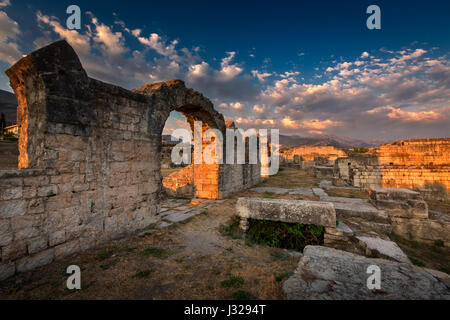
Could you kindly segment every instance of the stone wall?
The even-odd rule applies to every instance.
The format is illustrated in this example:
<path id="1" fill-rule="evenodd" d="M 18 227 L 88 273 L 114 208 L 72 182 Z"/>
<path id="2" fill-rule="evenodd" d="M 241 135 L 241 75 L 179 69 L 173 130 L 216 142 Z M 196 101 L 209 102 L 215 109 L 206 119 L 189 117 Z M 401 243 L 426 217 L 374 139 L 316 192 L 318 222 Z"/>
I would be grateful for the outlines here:
<path id="1" fill-rule="evenodd" d="M 415 166 L 438 166 L 442 165 L 446 166 L 450 166 L 450 138 L 438 138 L 434 139 L 418 139 L 398 141 L 390 144 L 386 144 L 370 149 L 368 153 L 376 156 L 380 165 L 392 165 Z"/>
<path id="2" fill-rule="evenodd" d="M 164 125 L 171 111 L 175 110 L 183 113 L 191 124 L 199 119 L 208 127 L 217 129 L 224 133 L 225 125 L 222 115 L 215 110 L 211 102 L 196 91 L 186 88 L 183 82 L 178 80 L 144 86 L 132 92 L 88 77 L 73 49 L 63 40 L 36 51 L 21 59 L 6 72 L 18 101 L 19 149 L 19 170 L 0 171 L 0 279 L 5 279 L 15 273 L 29 270 L 80 250 L 84 250 L 108 240 L 123 236 L 158 220 L 162 187 L 160 167 L 161 136 Z M 231 191 L 222 184 L 222 165 L 204 165 L 193 169 L 200 188 L 199 197 L 218 198 Z M 235 185 L 234 191 L 242 189 L 244 185 Z"/>
<path id="3" fill-rule="evenodd" d="M 393 165 L 391 166 L 380 166 L 367 169 L 354 169 L 353 178 L 353 185 L 359 187 L 367 189 L 372 187 L 397 188 L 403 188 L 420 189 L 430 187 L 437 185 L 445 186 L 448 191 L 450 190 L 450 166 L 433 166 L 413 167 L 397 166 Z"/>
<path id="4" fill-rule="evenodd" d="M 337 159 L 335 163 L 334 178 L 334 184 L 339 185 L 346 184 L 367 189 L 371 187 L 404 188 L 424 189 L 429 188 L 438 188 L 450 191 L 450 138 L 443 138 L 441 139 L 420 139 L 401 141 L 371 149 L 367 154 L 354 154 L 349 157 Z"/>
<path id="5" fill-rule="evenodd" d="M 195 193 L 194 182 L 194 165 L 189 165 L 177 171 L 172 173 L 163 179 L 162 182 L 165 192 L 170 196 L 174 196 L 193 197 Z"/>
<path id="6" fill-rule="evenodd" d="M 332 146 L 300 146 L 302 147 L 291 148 L 283 151 L 280 155 L 285 162 L 294 162 L 294 156 L 301 156 L 303 161 L 312 161 L 316 158 L 325 158 L 330 160 L 334 160 L 340 157 L 345 157 L 346 153 L 342 150 Z"/>

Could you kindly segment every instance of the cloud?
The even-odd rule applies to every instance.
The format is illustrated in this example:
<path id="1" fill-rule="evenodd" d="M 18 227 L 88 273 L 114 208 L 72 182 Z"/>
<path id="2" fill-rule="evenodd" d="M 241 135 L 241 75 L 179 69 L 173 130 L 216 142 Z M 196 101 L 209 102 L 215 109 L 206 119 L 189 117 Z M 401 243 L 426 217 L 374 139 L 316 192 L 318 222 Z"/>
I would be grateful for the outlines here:
<path id="1" fill-rule="evenodd" d="M 272 82 L 262 90 L 258 101 L 258 105 L 274 106 L 274 111 L 266 111 L 260 116 L 267 116 L 271 113 L 286 132 L 300 134 L 315 133 L 334 134 L 356 138 L 369 139 L 374 137 L 391 139 L 421 136 L 450 136 L 450 128 L 448 124 L 450 120 L 450 62 L 445 56 L 437 57 L 427 57 L 429 50 L 418 48 L 399 51 L 383 52 L 387 57 L 372 57 L 363 61 L 358 59 L 370 57 L 365 54 L 354 61 L 336 62 L 326 67 L 322 83 L 299 82 L 294 79 L 283 78 Z"/>
<path id="2" fill-rule="evenodd" d="M 295 121 L 290 118 L 292 117 L 286 116 L 288 117 L 284 117 L 281 121 L 282 125 L 286 128 L 293 129 L 297 129 L 301 126 Z"/>
<path id="3" fill-rule="evenodd" d="M 412 111 L 406 111 L 399 108 L 395 108 L 390 106 L 386 106 L 384 107 L 380 107 L 366 111 L 371 114 L 378 113 L 384 113 L 388 118 L 393 119 L 397 119 L 408 122 L 427 121 L 431 122 L 437 120 L 442 116 L 439 112 L 431 110 L 432 111 L 420 111 L 416 112 Z"/>
<path id="4" fill-rule="evenodd" d="M 254 111 L 258 113 L 263 113 L 267 111 L 267 107 L 265 105 L 261 105 L 257 104 L 253 106 L 253 111 Z"/>
<path id="5" fill-rule="evenodd" d="M 234 52 L 227 52 L 227 57 L 223 58 L 221 64 L 221 69 L 218 73 L 219 80 L 220 79 L 224 81 L 228 81 L 232 79 L 238 75 L 244 70 L 241 68 L 236 64 L 230 64 L 231 62 L 234 58 L 236 53 Z"/>
<path id="6" fill-rule="evenodd" d="M 241 110 L 243 108 L 243 104 L 239 102 L 233 102 L 235 103 L 230 103 L 230 107 L 237 110 Z"/>
<path id="7" fill-rule="evenodd" d="M 185 48 L 181 39 L 170 39 L 163 34 L 129 26 L 116 15 L 112 25 L 103 22 L 91 13 L 87 13 L 89 19 L 83 19 L 84 25 L 82 31 L 68 30 L 58 18 L 39 12 L 35 13 L 40 33 L 34 39 L 24 39 L 18 23 L 0 10 L 0 59 L 12 64 L 22 56 L 20 48 L 32 43 L 38 48 L 61 38 L 66 39 L 75 49 L 89 75 L 94 78 L 123 86 L 129 89 L 148 83 L 179 78 L 185 80 L 187 86 L 196 89 L 211 99 L 227 119 L 235 120 L 241 127 L 280 127 L 282 133 L 303 134 L 313 133 L 332 134 L 364 139 L 373 137 L 394 139 L 419 135 L 428 136 L 450 136 L 450 61 L 447 54 L 437 55 L 434 49 L 411 47 L 396 51 L 384 49 L 371 53 L 358 51 L 353 59 L 343 57 L 315 68 L 314 74 L 292 70 L 282 71 L 269 69 L 270 58 L 265 58 L 259 67 L 252 58 L 252 67 L 248 69 L 236 51 L 229 50 L 219 57 L 203 58 L 199 47 Z M 0 1 L 0 7 L 9 5 L 9 1 Z"/>
<path id="8" fill-rule="evenodd" d="M 21 34 L 18 23 L 10 18 L 4 11 L 0 11 L 0 59 L 9 63 L 12 63 L 18 60 L 22 55 L 17 42 L 19 34 Z M 10 3 L 7 1 L 9 3 L 2 5 L 5 6 Z M 5 2 L 0 3 L 1 4 Z"/>
<path id="9" fill-rule="evenodd" d="M 113 56 L 121 55 L 129 51 L 127 47 L 126 49 L 124 42 L 124 38 L 121 32 L 112 32 L 111 28 L 102 23 L 97 22 L 99 21 L 95 17 L 91 19 L 95 27 L 95 34 L 93 38 L 94 41 L 101 44 L 105 46 L 104 51 Z"/>
<path id="10" fill-rule="evenodd" d="M 322 130 L 326 129 L 330 127 L 338 126 L 342 125 L 342 123 L 335 121 L 330 120 L 330 119 L 325 120 L 311 119 L 313 120 L 304 121 L 302 122 L 301 127 L 307 129 Z"/>
<path id="11" fill-rule="evenodd" d="M 266 80 L 266 78 L 271 76 L 272 74 L 273 73 L 264 72 L 260 72 L 257 70 L 252 70 L 252 75 L 260 81 L 258 82 L 264 83 Z"/>
<path id="12" fill-rule="evenodd" d="M 368 58 L 370 56 L 368 52 L 364 51 L 366 52 L 364 52 L 361 54 L 361 58 Z"/>
<path id="13" fill-rule="evenodd" d="M 11 5 L 10 0 L 4 0 L 0 1 L 0 8 L 3 8 Z"/>
<path id="14" fill-rule="evenodd" d="M 135 29 L 133 35 L 137 35 L 137 39 L 143 44 L 149 47 L 154 50 L 158 53 L 163 56 L 175 56 L 176 54 L 176 50 L 175 48 L 178 43 L 178 40 L 174 40 L 167 44 L 166 41 L 161 38 L 157 33 L 153 33 L 148 37 L 147 38 L 139 36 L 140 32 L 139 28 L 137 32 Z"/>
<path id="15" fill-rule="evenodd" d="M 208 75 L 210 68 L 209 64 L 204 61 L 203 60 L 200 64 L 196 64 L 189 67 L 188 75 L 188 78 L 206 77 Z"/>

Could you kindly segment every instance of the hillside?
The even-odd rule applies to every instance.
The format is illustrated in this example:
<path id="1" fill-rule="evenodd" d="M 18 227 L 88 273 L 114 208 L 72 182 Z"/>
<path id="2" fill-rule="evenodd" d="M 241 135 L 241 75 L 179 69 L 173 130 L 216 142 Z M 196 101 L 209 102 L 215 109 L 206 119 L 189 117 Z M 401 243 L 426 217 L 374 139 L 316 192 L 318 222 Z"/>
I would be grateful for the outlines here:
<path id="1" fill-rule="evenodd" d="M 335 146 L 333 147 L 344 149 L 352 147 L 372 147 L 378 145 L 383 141 L 378 141 L 368 142 L 360 140 L 330 135 L 322 135 L 300 136 L 294 135 L 292 136 L 280 135 L 280 144 L 285 148 L 289 148 L 301 146 Z"/>
<path id="2" fill-rule="evenodd" d="M 14 94 L 0 89 L 0 112 L 2 112 L 5 114 L 6 122 L 7 125 L 12 125 L 10 124 L 16 123 L 16 117 L 17 103 L 16 98 Z"/>

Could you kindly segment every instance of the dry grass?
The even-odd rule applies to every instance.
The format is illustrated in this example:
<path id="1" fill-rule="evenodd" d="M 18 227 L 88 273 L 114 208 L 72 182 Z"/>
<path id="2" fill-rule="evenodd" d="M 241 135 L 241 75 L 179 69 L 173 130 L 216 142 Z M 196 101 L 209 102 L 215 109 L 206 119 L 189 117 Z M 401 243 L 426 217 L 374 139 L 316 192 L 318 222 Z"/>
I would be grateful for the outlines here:
<path id="1" fill-rule="evenodd" d="M 18 145 L 17 141 L 15 142 L 0 141 L 0 170 L 18 169 L 17 168 L 18 164 L 18 156 L 19 154 L 18 149 Z"/>
<path id="2" fill-rule="evenodd" d="M 426 200 L 427 204 L 428 204 L 429 210 L 433 210 L 448 214 L 450 215 L 450 199 L 446 199 L 448 200 Z"/>
<path id="3" fill-rule="evenodd" d="M 222 203 L 215 204 L 208 208 L 207 214 L 198 215 L 187 224 L 179 224 L 144 237 L 135 237 L 120 241 L 114 241 L 97 249 L 75 254 L 65 259 L 32 271 L 17 275 L 3 282 L 0 291 L 0 299 L 231 299 L 237 288 L 224 286 L 220 283 L 234 277 L 239 277 L 243 279 L 239 289 L 248 293 L 256 299 L 283 299 L 282 282 L 277 280 L 280 274 L 286 274 L 294 271 L 298 262 L 298 258 L 289 257 L 279 260 L 273 259 L 282 250 L 272 248 L 246 245 L 245 241 L 220 235 L 219 228 L 230 220 L 234 213 L 235 199 L 230 199 Z M 73 292 L 65 288 L 66 275 L 65 270 L 71 264 L 79 265 L 82 271 L 82 290 Z M 198 243 L 191 240 L 201 237 Z"/>
<path id="4" fill-rule="evenodd" d="M 450 248 L 443 246 L 437 242 L 433 245 L 422 243 L 415 241 L 408 240 L 399 236 L 391 235 L 391 239 L 395 241 L 415 265 L 416 265 L 441 271 L 450 274 Z"/>
<path id="5" fill-rule="evenodd" d="M 281 167 L 279 171 L 276 175 L 270 177 L 270 179 L 267 179 L 257 186 L 260 187 L 279 187 L 290 188 L 309 187 L 309 188 L 318 186 L 321 179 L 318 179 L 311 175 L 309 175 L 307 171 L 289 167 Z"/>
<path id="6" fill-rule="evenodd" d="M 368 192 L 366 191 L 347 189 L 329 189 L 331 190 L 326 190 L 326 192 L 329 196 L 336 197 L 356 198 L 364 199 L 368 199 L 369 197 Z"/>

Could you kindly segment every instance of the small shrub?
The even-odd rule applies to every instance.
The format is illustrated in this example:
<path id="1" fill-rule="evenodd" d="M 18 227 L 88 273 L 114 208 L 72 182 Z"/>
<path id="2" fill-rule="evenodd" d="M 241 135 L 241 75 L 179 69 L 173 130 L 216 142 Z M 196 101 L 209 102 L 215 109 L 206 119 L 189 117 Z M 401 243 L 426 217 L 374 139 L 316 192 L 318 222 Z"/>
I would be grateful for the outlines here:
<path id="1" fill-rule="evenodd" d="M 298 223 L 289 223 L 249 219 L 249 224 L 248 239 L 258 244 L 288 249 L 301 250 L 307 245 L 319 245 L 323 244 L 324 228 L 321 226 L 300 224 Z"/>
<path id="2" fill-rule="evenodd" d="M 136 273 L 133 277 L 134 278 L 146 278 L 150 275 L 151 271 L 152 270 L 143 270 L 145 271 L 140 271 Z"/>
<path id="3" fill-rule="evenodd" d="M 110 257 L 112 254 L 109 250 L 105 249 L 101 251 L 100 251 L 98 255 L 97 256 L 100 261 L 104 260 Z"/>
<path id="4" fill-rule="evenodd" d="M 234 288 L 238 288 L 242 287 L 245 281 L 244 280 L 242 277 L 232 277 L 229 279 L 225 280 L 221 282 L 221 286 L 225 288 L 229 288 L 233 287 Z"/>
<path id="5" fill-rule="evenodd" d="M 356 147 L 351 149 L 346 152 L 348 155 L 355 154 L 363 154 L 368 152 L 370 150 L 364 147 Z"/>
<path id="6" fill-rule="evenodd" d="M 435 246 L 439 247 L 443 247 L 444 245 L 444 241 L 442 240 L 435 240 L 434 243 Z"/>
<path id="7" fill-rule="evenodd" d="M 166 258 L 169 256 L 169 252 L 166 250 L 161 248 L 151 247 L 152 248 L 147 248 L 140 252 L 140 256 L 141 255 L 145 257 L 151 256 L 162 259 Z"/>
<path id="8" fill-rule="evenodd" d="M 13 134 L 9 132 L 8 132 L 3 135 L 3 140 L 6 141 L 13 142 L 18 141 L 18 138 Z"/>
<path id="9" fill-rule="evenodd" d="M 289 278 L 292 274 L 292 272 L 285 272 L 283 273 L 282 273 L 278 275 L 274 275 L 275 281 L 280 282 L 284 280 L 285 279 Z"/>
<path id="10" fill-rule="evenodd" d="M 231 297 L 232 300 L 252 300 L 253 298 L 251 294 L 245 291 L 241 290 L 234 292 Z"/>
<path id="11" fill-rule="evenodd" d="M 414 258 L 410 257 L 411 262 L 415 265 L 420 267 L 424 267 L 425 265 L 424 263 L 419 260 L 418 260 Z"/>
<path id="12" fill-rule="evenodd" d="M 224 236 L 230 237 L 234 239 L 241 239 L 245 236 L 239 226 L 240 222 L 240 218 L 236 216 L 234 216 L 229 223 L 221 226 L 219 230 L 220 233 Z"/>

